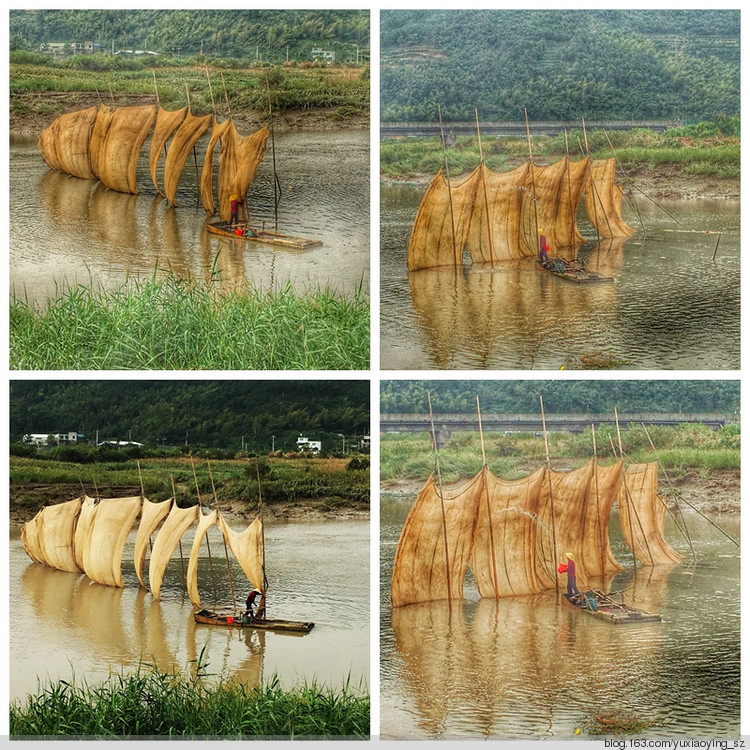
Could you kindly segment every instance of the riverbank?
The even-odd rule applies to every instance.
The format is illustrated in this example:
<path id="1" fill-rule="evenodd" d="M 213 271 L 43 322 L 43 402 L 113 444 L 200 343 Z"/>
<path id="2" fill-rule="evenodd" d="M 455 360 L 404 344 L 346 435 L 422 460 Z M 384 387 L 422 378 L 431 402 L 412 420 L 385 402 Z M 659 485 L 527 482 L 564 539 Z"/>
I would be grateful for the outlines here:
<path id="1" fill-rule="evenodd" d="M 644 164 L 626 173 L 637 201 L 639 193 L 655 200 L 662 199 L 697 200 L 740 199 L 740 179 L 696 174 L 687 174 L 678 166 L 671 164 L 662 164 L 651 168 Z M 409 186 L 425 189 L 434 177 L 434 173 L 421 172 L 404 177 L 395 177 L 381 173 L 381 186 Z"/>
<path id="2" fill-rule="evenodd" d="M 90 92 L 49 92 L 45 94 L 18 94 L 13 97 L 16 107 L 11 109 L 9 123 L 11 138 L 23 137 L 36 139 L 44 128 L 49 127 L 59 114 L 87 108 L 102 103 L 101 95 Z M 369 109 L 361 110 L 347 106 L 329 108 L 325 107 L 295 108 L 276 113 L 273 120 L 274 132 L 278 134 L 297 131 L 368 130 L 370 123 Z M 232 118 L 239 132 L 252 132 L 269 123 L 268 114 L 260 110 L 249 108 L 242 108 L 232 111 Z M 151 95 L 135 95 L 121 94 L 118 98 L 118 106 L 139 106 L 155 104 L 155 97 Z"/>
<path id="3" fill-rule="evenodd" d="M 680 476 L 670 477 L 670 482 L 680 497 L 684 498 L 688 507 L 683 508 L 688 512 L 690 506 L 703 513 L 736 515 L 740 513 L 740 470 L 722 471 L 718 470 L 708 473 L 689 470 Z M 394 479 L 382 482 L 380 488 L 382 493 L 398 497 L 405 502 L 412 502 L 423 486 L 422 482 L 409 479 Z M 460 486 L 461 482 L 445 484 L 446 488 Z M 661 494 L 668 495 L 662 488 Z"/>
<path id="4" fill-rule="evenodd" d="M 144 495 L 155 503 L 175 496 L 181 508 L 197 503 L 196 482 L 201 488 L 201 501 L 212 508 L 218 506 L 230 524 L 245 526 L 258 515 L 258 474 L 263 495 L 262 518 L 269 524 L 295 521 L 346 520 L 369 519 L 369 468 L 351 468 L 351 458 L 261 458 L 258 468 L 252 459 L 212 459 L 210 465 L 203 459 L 177 458 L 143 458 L 114 465 L 103 463 L 75 463 L 45 459 L 10 456 L 9 510 L 11 526 L 19 526 L 29 521 L 45 506 L 67 501 L 85 494 L 100 497 L 123 497 Z"/>

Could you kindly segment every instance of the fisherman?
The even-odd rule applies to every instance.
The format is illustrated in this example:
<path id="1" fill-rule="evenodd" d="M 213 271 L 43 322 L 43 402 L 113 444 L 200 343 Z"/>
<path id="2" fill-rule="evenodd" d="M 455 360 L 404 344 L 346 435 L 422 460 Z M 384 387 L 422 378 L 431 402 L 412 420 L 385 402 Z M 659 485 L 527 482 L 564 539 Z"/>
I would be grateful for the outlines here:
<path id="1" fill-rule="evenodd" d="M 567 574 L 567 592 L 568 596 L 579 595 L 580 592 L 576 584 L 576 565 L 573 554 L 572 552 L 566 552 L 567 563 L 564 567 Z"/>
<path id="2" fill-rule="evenodd" d="M 261 592 L 255 588 L 248 594 L 246 601 L 246 609 L 245 616 L 249 618 L 249 619 L 253 619 L 255 615 L 253 608 L 255 605 L 255 600 Z"/>
<path id="3" fill-rule="evenodd" d="M 239 197 L 235 194 L 230 195 L 230 208 L 231 212 L 230 225 L 233 226 L 238 223 L 239 205 Z"/>
<path id="4" fill-rule="evenodd" d="M 549 261 L 548 250 L 549 252 L 549 246 L 547 245 L 546 238 L 543 232 L 540 228 L 538 231 L 539 237 L 539 260 L 542 265 L 546 266 Z"/>

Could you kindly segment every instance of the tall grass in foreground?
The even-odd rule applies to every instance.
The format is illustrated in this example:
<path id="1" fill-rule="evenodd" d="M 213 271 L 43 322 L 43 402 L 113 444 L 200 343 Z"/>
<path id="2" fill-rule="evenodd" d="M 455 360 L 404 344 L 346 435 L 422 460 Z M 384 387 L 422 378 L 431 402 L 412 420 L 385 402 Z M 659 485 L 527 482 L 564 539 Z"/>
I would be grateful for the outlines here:
<path id="1" fill-rule="evenodd" d="M 112 292 L 79 285 L 48 301 L 40 311 L 14 295 L 10 304 L 10 369 L 221 369 L 226 370 L 367 369 L 369 358 L 369 304 L 360 290 L 351 301 L 324 291 L 300 297 L 289 286 L 275 292 L 243 291 L 220 293 L 215 287 L 168 276 L 124 285 Z"/>
<path id="2" fill-rule="evenodd" d="M 200 680 L 141 668 L 129 676 L 112 676 L 99 686 L 77 686 L 62 680 L 48 684 L 26 700 L 25 706 L 18 702 L 10 705 L 10 735 L 44 737 L 71 736 L 113 738 L 160 736 L 220 737 L 230 739 L 261 737 L 298 738 L 302 737 L 341 736 L 365 739 L 369 734 L 370 718 L 369 697 L 356 695 L 347 682 L 338 692 L 312 684 L 288 691 L 281 690 L 276 678 L 266 686 L 252 688 L 242 685 L 222 683 L 209 687 Z"/>

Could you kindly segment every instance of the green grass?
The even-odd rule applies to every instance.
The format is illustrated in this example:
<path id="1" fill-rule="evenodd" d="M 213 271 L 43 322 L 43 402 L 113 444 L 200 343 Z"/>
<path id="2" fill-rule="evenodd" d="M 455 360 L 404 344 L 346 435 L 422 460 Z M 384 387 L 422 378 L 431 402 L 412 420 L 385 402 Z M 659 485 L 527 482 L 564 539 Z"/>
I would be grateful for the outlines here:
<path id="1" fill-rule="evenodd" d="M 667 166 L 678 168 L 686 174 L 740 179 L 740 140 L 738 136 L 723 133 L 703 123 L 704 127 L 682 128 L 660 134 L 645 129 L 607 133 L 596 131 L 586 134 L 591 157 L 599 160 L 616 155 L 624 169 L 643 167 L 651 169 Z M 381 174 L 394 179 L 423 174 L 433 175 L 442 167 L 446 157 L 450 176 L 455 177 L 476 167 L 479 162 L 479 143 L 476 137 L 463 136 L 456 139 L 445 157 L 438 137 L 388 140 L 381 143 Z M 525 139 L 514 137 L 486 137 L 482 138 L 483 153 L 488 167 L 497 171 L 506 171 L 516 164 L 528 159 L 528 145 Z M 532 150 L 536 164 L 549 164 L 563 157 L 567 151 L 564 136 L 532 138 Z M 568 147 L 572 158 L 579 158 L 584 148 L 583 132 L 569 134 Z"/>
<path id="2" fill-rule="evenodd" d="M 298 297 L 290 286 L 276 292 L 238 291 L 222 293 L 215 284 L 204 285 L 172 275 L 123 285 L 115 290 L 97 290 L 81 285 L 63 292 L 39 310 L 13 295 L 10 305 L 10 369 L 90 370 L 134 369 L 153 370 L 236 370 L 367 369 L 369 360 L 369 304 L 359 290 L 351 300 L 324 291 Z"/>
<path id="3" fill-rule="evenodd" d="M 234 502 L 245 503 L 249 511 L 257 510 L 259 502 L 258 477 L 260 472 L 263 501 L 268 504 L 317 501 L 325 507 L 369 502 L 370 486 L 368 466 L 351 469 L 351 458 L 297 458 L 269 457 L 210 461 L 184 457 L 164 458 L 146 458 L 118 463 L 107 462 L 82 464 L 48 459 L 11 456 L 9 472 L 12 507 L 27 507 L 35 511 L 49 500 L 67 500 L 71 497 L 60 497 L 60 492 L 95 495 L 97 488 L 104 496 L 140 492 L 142 480 L 144 494 L 154 503 L 172 497 L 174 481 L 178 503 L 183 506 L 195 504 L 198 500 L 193 471 L 194 465 L 202 500 L 213 507 L 213 489 L 214 485 L 221 503 Z M 40 486 L 50 488 L 44 493 L 27 490 Z"/>
<path id="4" fill-rule="evenodd" d="M 728 425 L 716 431 L 701 425 L 686 424 L 674 427 L 649 427 L 649 434 L 657 450 L 652 451 L 647 435 L 640 425 L 634 425 L 627 429 L 622 425 L 621 433 L 624 453 L 628 459 L 637 462 L 653 461 L 657 457 L 668 471 L 708 473 L 721 470 L 740 470 L 740 442 L 739 425 Z M 382 480 L 410 479 L 425 480 L 435 467 L 435 458 L 428 434 L 387 434 L 382 436 L 380 454 L 380 474 Z M 498 476 L 505 479 L 515 479 L 542 465 L 545 460 L 544 439 L 531 433 L 499 433 L 485 432 L 484 439 L 488 466 Z M 481 445 L 478 432 L 454 432 L 439 454 L 442 480 L 451 482 L 472 476 L 482 467 Z M 582 433 L 552 432 L 547 435 L 553 468 L 574 468 L 581 465 L 593 455 L 591 430 Z M 597 457 L 604 464 L 613 462 L 611 443 L 618 444 L 616 428 L 607 424 L 596 431 Z"/>
<path id="5" fill-rule="evenodd" d="M 68 93 L 71 97 L 57 96 L 53 104 L 56 115 L 74 107 L 77 94 L 99 95 L 103 103 L 121 105 L 127 103 L 129 97 L 155 96 L 154 81 L 155 77 L 161 105 L 167 108 L 176 108 L 189 104 L 195 114 L 213 113 L 215 102 L 220 112 L 227 114 L 245 109 L 267 111 L 269 107 L 269 93 L 275 113 L 297 109 L 327 108 L 334 112 L 365 113 L 369 108 L 369 78 L 367 68 L 320 67 L 313 68 L 276 66 L 262 67 L 250 66 L 229 68 L 208 66 L 212 84 L 209 88 L 205 65 L 193 65 L 149 68 L 134 62 L 131 69 L 90 70 L 72 67 L 76 59 L 62 63 L 42 65 L 26 62 L 10 63 L 10 110 L 12 114 L 28 114 L 29 96 L 53 92 L 57 95 Z M 45 115 L 50 103 L 41 97 L 32 107 L 43 107 Z M 187 100 L 186 87 L 190 90 L 190 101 Z"/>
<path id="6" fill-rule="evenodd" d="M 228 739 L 255 738 L 294 738 L 335 736 L 365 739 L 369 736 L 370 714 L 369 697 L 358 694 L 347 682 L 338 692 L 319 686 L 315 682 L 296 689 L 283 691 L 275 678 L 262 687 L 254 688 L 233 684 L 207 685 L 200 676 L 191 678 L 140 667 L 135 673 L 125 676 L 113 676 L 98 686 L 78 685 L 64 681 L 50 682 L 24 702 L 12 703 L 10 709 L 10 735 L 42 737 L 74 736 L 92 738 L 167 736 L 219 737 Z"/>

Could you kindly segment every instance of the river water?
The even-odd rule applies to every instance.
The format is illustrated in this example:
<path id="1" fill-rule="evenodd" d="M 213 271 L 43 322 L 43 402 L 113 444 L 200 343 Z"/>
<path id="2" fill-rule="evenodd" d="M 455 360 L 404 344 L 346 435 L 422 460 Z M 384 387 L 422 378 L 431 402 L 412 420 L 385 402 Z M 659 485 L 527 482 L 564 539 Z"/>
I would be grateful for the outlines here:
<path id="1" fill-rule="evenodd" d="M 268 683 L 276 675 L 285 689 L 316 682 L 338 691 L 348 680 L 353 690 L 365 693 L 369 687 L 369 521 L 337 520 L 311 523 L 265 524 L 267 574 L 269 581 L 268 617 L 316 622 L 309 634 L 300 635 L 196 624 L 192 616 L 193 608 L 182 587 L 179 552 L 172 559 L 158 601 L 138 585 L 132 562 L 133 532 L 123 558 L 124 589 L 99 585 L 80 575 L 54 570 L 29 560 L 20 541 L 20 528 L 10 528 L 10 698 L 22 699 L 49 679 L 76 679 L 93 685 L 105 680 L 109 673 L 131 673 L 139 663 L 154 664 L 166 671 L 188 671 L 201 656 L 210 679 L 241 682 L 250 686 Z M 209 533 L 215 579 L 225 605 L 229 602 L 228 577 L 221 538 L 214 526 Z M 212 606 L 213 584 L 208 556 L 199 563 L 199 589 L 205 604 Z M 232 562 L 236 598 L 243 603 L 249 587 L 239 567 Z M 192 543 L 189 533 L 182 540 L 186 556 Z"/>
<path id="2" fill-rule="evenodd" d="M 740 365 L 740 213 L 738 200 L 660 201 L 658 206 L 644 199 L 637 200 L 646 235 L 637 216 L 625 210 L 625 219 L 638 231 L 629 240 L 585 244 L 578 252 L 594 271 L 617 278 L 614 284 L 573 284 L 536 270 L 534 259 L 499 263 L 493 268 L 477 263 L 458 272 L 446 267 L 407 273 L 407 250 L 414 218 L 425 188 L 409 186 L 381 187 L 381 366 L 385 369 L 557 369 L 585 354 L 602 353 L 624 362 L 622 369 L 737 369 Z M 592 236 L 583 217 L 578 218 L 585 236 Z"/>
<path id="3" fill-rule="evenodd" d="M 128 278 L 150 278 L 153 273 L 170 269 L 181 277 L 210 279 L 214 270 L 227 288 L 249 285 L 264 292 L 290 284 L 299 294 L 324 290 L 346 297 L 369 290 L 369 134 L 366 130 L 282 134 L 275 139 L 276 165 L 282 192 L 278 208 L 279 232 L 322 240 L 322 245 L 299 251 L 213 235 L 205 230 L 206 213 L 196 200 L 196 170 L 191 157 L 183 172 L 174 209 L 156 194 L 147 169 L 148 141 L 142 149 L 138 175 L 140 195 L 134 196 L 107 190 L 101 183 L 70 177 L 46 168 L 33 140 L 13 139 L 10 150 L 10 292 L 38 302 L 78 284 L 117 288 Z M 248 205 L 252 220 L 273 229 L 273 159 L 270 142 L 249 194 Z M 206 147 L 196 149 L 201 156 Z"/>
<path id="4" fill-rule="evenodd" d="M 554 590 L 535 596 L 480 601 L 474 586 L 465 586 L 466 599 L 449 613 L 446 602 L 433 602 L 391 609 L 389 598 L 391 572 L 396 546 L 411 501 L 383 494 L 381 502 L 381 738 L 388 739 L 504 738 L 570 740 L 586 718 L 612 709 L 660 723 L 638 735 L 645 737 L 739 737 L 740 729 L 740 567 L 738 548 L 704 519 L 690 511 L 686 518 L 697 557 L 696 562 L 668 520 L 667 539 L 686 559 L 672 567 L 620 572 L 612 584 L 612 590 L 625 590 L 628 601 L 648 611 L 662 613 L 663 622 L 615 626 L 575 610 L 557 600 Z M 613 523 L 609 531 L 615 557 L 627 567 L 629 554 Z M 713 518 L 735 539 L 739 539 L 739 516 Z"/>

